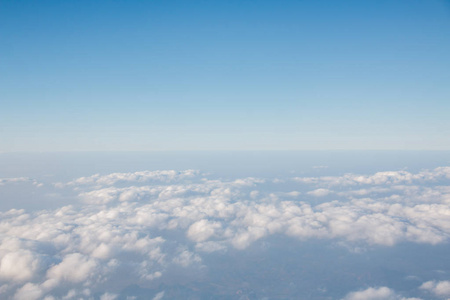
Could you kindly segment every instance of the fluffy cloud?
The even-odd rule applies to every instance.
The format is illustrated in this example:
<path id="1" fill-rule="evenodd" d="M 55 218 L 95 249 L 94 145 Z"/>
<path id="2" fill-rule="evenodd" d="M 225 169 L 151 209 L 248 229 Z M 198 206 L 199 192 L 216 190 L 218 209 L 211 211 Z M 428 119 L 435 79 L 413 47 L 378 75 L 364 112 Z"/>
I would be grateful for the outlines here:
<path id="1" fill-rule="evenodd" d="M 428 281 L 424 283 L 423 283 L 420 288 L 424 290 L 426 290 L 438 296 L 443 297 L 450 297 L 450 281 Z"/>
<path id="2" fill-rule="evenodd" d="M 14 296 L 14 300 L 34 300 L 39 299 L 42 297 L 43 293 L 42 289 L 37 285 L 32 283 L 28 283 L 19 289 L 18 289 Z"/>
<path id="3" fill-rule="evenodd" d="M 60 263 L 50 268 L 47 272 L 47 277 L 51 279 L 55 279 L 59 281 L 80 282 L 85 281 L 96 267 L 97 265 L 96 261 L 84 256 L 79 253 L 73 253 L 66 255 Z"/>
<path id="4" fill-rule="evenodd" d="M 0 278 L 15 281 L 23 281 L 31 279 L 35 273 L 38 268 L 39 264 L 39 258 L 32 252 L 28 250 L 23 249 L 19 249 L 15 251 L 8 252 L 2 256 L 0 263 Z"/>
<path id="5" fill-rule="evenodd" d="M 191 268 L 205 264 L 202 256 L 213 252 L 225 253 L 227 249 L 245 250 L 256 241 L 272 235 L 284 235 L 302 240 L 313 239 L 337 239 L 343 241 L 388 246 L 407 241 L 416 243 L 437 244 L 448 242 L 450 235 L 450 190 L 447 185 L 450 178 L 450 168 L 439 168 L 414 174 L 405 171 L 393 172 L 382 172 L 371 175 L 348 174 L 338 177 L 294 178 L 295 183 L 299 189 L 306 185 L 309 193 L 291 192 L 276 189 L 287 180 L 267 180 L 255 178 L 220 180 L 200 177 L 198 171 L 148 171 L 83 177 L 58 186 L 78 193 L 80 204 L 30 213 L 23 210 L 0 211 L 0 289 L 11 299 L 39 299 L 43 297 L 76 297 L 89 299 L 95 293 L 106 299 L 114 299 L 122 287 L 136 282 L 145 286 L 151 282 L 164 279 L 165 274 L 174 268 Z M 345 299 L 403 299 L 396 293 L 385 286 L 349 293 Z M 449 282 L 432 282 L 423 283 L 422 288 L 440 296 L 447 296 Z M 117 282 L 119 274 L 124 280 L 107 290 L 108 282 Z M 165 296 L 163 291 L 156 298 Z"/>
<path id="6" fill-rule="evenodd" d="M 114 300 L 118 297 L 116 296 L 118 295 L 110 293 L 107 293 L 103 294 L 100 298 L 100 300 Z"/>
<path id="7" fill-rule="evenodd" d="M 17 177 L 13 178 L 0 178 L 0 186 L 7 185 L 5 184 L 24 183 L 30 183 L 38 187 L 44 186 L 43 185 L 43 184 L 34 179 L 33 179 L 26 177 Z"/>
<path id="8" fill-rule="evenodd" d="M 392 300 L 396 299 L 396 295 L 394 291 L 386 287 L 373 288 L 371 287 L 361 291 L 352 292 L 343 299 L 348 300 Z"/>
<path id="9" fill-rule="evenodd" d="M 370 287 L 366 289 L 359 291 L 349 293 L 343 300 L 422 300 L 419 298 L 404 298 L 399 295 L 393 290 L 387 287 Z"/>
<path id="10" fill-rule="evenodd" d="M 154 300 L 159 300 L 163 299 L 165 292 L 163 291 L 158 293 L 157 293 L 153 299 Z"/>
<path id="11" fill-rule="evenodd" d="M 178 171 L 172 170 L 164 170 L 160 171 L 144 171 L 128 173 L 113 173 L 105 175 L 96 174 L 91 176 L 86 177 L 82 177 L 75 180 L 67 183 L 67 185 L 87 185 L 108 186 L 113 185 L 119 183 L 139 183 L 162 182 L 166 183 L 171 182 L 193 178 L 199 175 L 199 172 L 195 170 Z"/>
<path id="12" fill-rule="evenodd" d="M 293 179 L 299 182 L 310 184 L 325 184 L 329 186 L 338 186 L 361 185 L 381 185 L 385 184 L 389 185 L 396 184 L 410 184 L 408 183 L 450 179 L 450 167 L 438 167 L 431 171 L 427 170 L 415 174 L 405 171 L 398 171 L 378 172 L 372 175 L 364 175 L 348 174 L 341 176 L 304 177 L 297 177 Z"/>
<path id="13" fill-rule="evenodd" d="M 317 189 L 309 192 L 307 194 L 317 197 L 321 197 L 326 196 L 330 194 L 330 191 L 328 189 L 320 188 L 321 189 Z"/>
<path id="14" fill-rule="evenodd" d="M 189 228 L 187 232 L 187 236 L 192 240 L 197 241 L 195 242 L 200 242 L 204 241 L 208 239 L 213 235 L 214 235 L 215 231 L 221 227 L 220 223 L 210 222 L 207 220 L 203 219 L 201 220 L 196 222 L 192 224 Z"/>

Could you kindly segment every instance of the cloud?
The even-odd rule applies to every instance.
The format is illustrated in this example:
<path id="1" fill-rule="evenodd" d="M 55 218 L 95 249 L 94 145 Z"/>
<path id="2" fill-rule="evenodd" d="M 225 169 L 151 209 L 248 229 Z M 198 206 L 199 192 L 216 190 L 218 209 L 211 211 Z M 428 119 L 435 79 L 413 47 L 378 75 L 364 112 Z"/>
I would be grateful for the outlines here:
<path id="1" fill-rule="evenodd" d="M 393 290 L 390 289 L 386 287 L 373 288 L 371 287 L 364 290 L 349 293 L 344 299 L 347 300 L 392 300 L 396 299 L 396 295 Z"/>
<path id="2" fill-rule="evenodd" d="M 322 197 L 326 196 L 330 194 L 330 190 L 321 188 L 319 189 L 317 189 L 309 192 L 306 194 L 311 195 L 317 197 Z"/>
<path id="3" fill-rule="evenodd" d="M 426 182 L 440 180 L 450 179 L 450 167 L 438 167 L 431 171 L 427 170 L 415 174 L 405 171 L 394 171 L 378 172 L 372 175 L 366 175 L 346 174 L 342 176 L 332 176 L 310 177 L 296 177 L 292 180 L 303 183 L 310 184 L 323 184 L 329 186 L 341 186 L 364 185 L 385 185 L 400 184 L 404 183 L 409 184 L 415 182 Z"/>
<path id="4" fill-rule="evenodd" d="M 91 176 L 85 177 L 81 177 L 72 181 L 68 182 L 67 185 L 77 186 L 82 185 L 110 186 L 119 183 L 140 183 L 161 182 L 166 183 L 193 178 L 199 175 L 199 172 L 196 170 L 187 170 L 183 171 L 167 170 L 160 171 L 144 171 L 125 173 L 113 173 L 105 175 L 96 174 Z"/>
<path id="5" fill-rule="evenodd" d="M 27 177 L 17 177 L 13 178 L 0 178 L 0 186 L 7 185 L 7 184 L 24 183 L 30 183 L 38 187 L 42 187 L 43 185 L 43 183 L 41 183 L 34 179 Z"/>
<path id="6" fill-rule="evenodd" d="M 107 293 L 103 294 L 100 298 L 100 300 L 115 300 L 118 296 L 118 295 L 110 293 Z"/>
<path id="7" fill-rule="evenodd" d="M 87 280 L 90 275 L 91 275 L 93 270 L 97 267 L 97 263 L 95 260 L 85 256 L 79 253 L 72 253 L 67 255 L 66 255 L 60 263 L 50 268 L 47 272 L 47 277 L 51 279 L 55 279 L 59 281 L 65 280 L 71 282 L 81 282 Z"/>
<path id="8" fill-rule="evenodd" d="M 342 176 L 295 179 L 295 188 L 307 185 L 310 195 L 319 197 L 334 193 L 335 199 L 318 203 L 308 201 L 309 196 L 302 197 L 303 193 L 277 190 L 279 185 L 273 181 L 251 177 L 226 180 L 200 178 L 197 171 L 148 171 L 83 177 L 58 187 L 77 192 L 81 203 L 56 209 L 31 212 L 15 209 L 0 213 L 0 272 L 1 288 L 10 298 L 25 299 L 69 296 L 69 291 L 77 297 L 88 298 L 93 294 L 114 297 L 120 289 L 137 282 L 145 286 L 155 281 L 163 280 L 172 268 L 191 268 L 205 264 L 203 256 L 213 254 L 226 255 L 228 250 L 244 251 L 257 241 L 273 235 L 283 235 L 301 240 L 324 239 L 384 246 L 389 247 L 401 242 L 410 242 L 435 245 L 448 242 L 450 235 L 450 190 L 448 186 L 449 168 L 437 168 L 431 171 L 423 171 L 416 174 L 405 172 L 382 172 L 371 175 L 359 175 L 347 174 Z M 344 299 L 402 299 L 388 287 L 372 288 L 351 293 Z M 448 282 L 425 282 L 422 288 L 439 296 L 445 295 Z M 117 276 L 125 279 L 108 291 L 108 282 L 117 282 Z"/>
<path id="9" fill-rule="evenodd" d="M 393 290 L 387 287 L 370 287 L 364 290 L 352 292 L 347 295 L 343 300 L 422 300 L 419 298 L 406 298 L 402 297 Z"/>
<path id="10" fill-rule="evenodd" d="M 158 293 L 154 296 L 156 297 L 153 297 L 153 300 L 159 300 L 163 299 L 165 292 L 163 291 Z"/>
<path id="11" fill-rule="evenodd" d="M 19 282 L 31 279 L 34 275 L 38 268 L 40 263 L 38 257 L 32 252 L 28 250 L 22 249 L 17 249 L 19 250 L 9 252 L 3 255 L 2 256 L 0 262 L 0 279 L 4 279 Z"/>
<path id="12" fill-rule="evenodd" d="M 42 289 L 37 285 L 32 283 L 28 283 L 19 289 L 18 289 L 14 296 L 14 300 L 34 300 L 39 299 L 42 297 L 43 293 Z"/>
<path id="13" fill-rule="evenodd" d="M 187 236 L 192 240 L 199 242 L 205 241 L 214 235 L 215 231 L 221 227 L 220 223 L 212 222 L 207 221 L 209 220 L 203 219 L 201 220 L 196 222 L 192 224 L 189 228 L 187 232 Z"/>
<path id="14" fill-rule="evenodd" d="M 426 290 L 436 295 L 436 296 L 445 297 L 450 297 L 450 281 L 427 281 L 420 286 L 421 289 Z"/>
<path id="15" fill-rule="evenodd" d="M 191 265 L 196 263 L 200 263 L 202 261 L 200 257 L 200 256 L 187 250 L 184 250 L 180 252 L 173 260 L 174 263 L 180 265 L 184 267 L 187 267 Z"/>

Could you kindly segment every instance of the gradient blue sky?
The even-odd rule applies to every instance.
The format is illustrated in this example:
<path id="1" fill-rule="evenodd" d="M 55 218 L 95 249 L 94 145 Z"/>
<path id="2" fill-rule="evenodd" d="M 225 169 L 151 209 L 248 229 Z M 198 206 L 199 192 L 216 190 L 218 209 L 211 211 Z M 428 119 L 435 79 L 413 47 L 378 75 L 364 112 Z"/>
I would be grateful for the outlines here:
<path id="1" fill-rule="evenodd" d="M 0 151 L 139 150 L 377 149 L 450 149 L 450 2 L 429 0 L 312 1 L 0 1 Z"/>

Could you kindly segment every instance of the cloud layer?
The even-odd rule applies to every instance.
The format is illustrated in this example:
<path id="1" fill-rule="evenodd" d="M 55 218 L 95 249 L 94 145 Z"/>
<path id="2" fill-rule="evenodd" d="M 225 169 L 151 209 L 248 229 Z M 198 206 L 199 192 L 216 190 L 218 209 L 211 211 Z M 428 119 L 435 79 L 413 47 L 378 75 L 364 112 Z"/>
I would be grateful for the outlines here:
<path id="1" fill-rule="evenodd" d="M 403 242 L 408 242 L 434 245 L 448 243 L 450 235 L 450 168 L 443 167 L 414 174 L 405 171 L 376 173 L 372 175 L 347 174 L 342 176 L 262 179 L 258 178 L 244 178 L 228 180 L 212 179 L 197 171 L 147 171 L 132 173 L 117 173 L 84 177 L 65 183 L 55 183 L 56 189 L 65 189 L 77 192 L 79 204 L 31 213 L 17 209 L 0 213 L 0 293 L 11 299 L 69 299 L 73 298 L 112 299 L 127 285 L 149 286 L 173 270 L 200 270 L 205 266 L 203 256 L 209 253 L 224 253 L 228 250 L 245 251 L 255 242 L 270 236 L 281 235 L 305 241 L 315 239 L 340 241 L 348 245 L 355 243 L 373 246 L 390 247 Z M 353 292 L 344 299 L 403 299 L 386 286 Z M 422 284 L 418 291 L 428 292 L 436 297 L 449 296 L 448 281 L 429 281 Z M 162 300 L 165 291 L 158 291 L 153 298 Z M 286 191 L 286 184 L 292 189 Z"/>

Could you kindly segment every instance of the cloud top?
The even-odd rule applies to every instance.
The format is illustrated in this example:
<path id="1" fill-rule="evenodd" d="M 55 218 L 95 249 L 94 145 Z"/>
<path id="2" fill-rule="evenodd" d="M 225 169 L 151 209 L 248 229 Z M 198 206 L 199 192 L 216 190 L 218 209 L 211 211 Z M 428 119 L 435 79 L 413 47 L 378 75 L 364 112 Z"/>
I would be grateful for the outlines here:
<path id="1" fill-rule="evenodd" d="M 401 242 L 408 242 L 434 245 L 448 243 L 450 235 L 450 210 L 449 167 L 414 174 L 403 171 L 361 175 L 347 174 L 343 176 L 270 180 L 257 178 L 240 178 L 228 180 L 208 179 L 196 171 L 147 171 L 132 173 L 117 173 L 79 178 L 58 187 L 76 192 L 81 205 L 66 206 L 53 210 L 44 210 L 31 213 L 16 209 L 0 213 L 0 269 L 1 291 L 11 299 L 38 299 L 42 297 L 66 297 L 70 291 L 73 297 L 90 298 L 96 293 L 105 299 L 114 299 L 123 288 L 132 283 L 148 285 L 179 268 L 202 270 L 205 260 L 201 257 L 213 252 L 224 253 L 228 250 L 245 251 L 255 242 L 270 236 L 281 235 L 306 241 L 310 239 L 335 240 L 352 243 L 389 247 Z M 388 287 L 372 287 L 367 289 L 349 293 L 345 299 L 403 299 Z M 440 297 L 450 295 L 450 284 L 446 281 L 426 281 L 419 289 Z M 291 182 L 294 188 L 310 190 L 309 192 L 283 191 L 281 187 L 284 182 Z M 164 291 L 158 291 L 153 297 L 160 300 L 164 295 Z M 118 276 L 125 279 L 119 284 L 107 284 L 117 281 Z"/>

